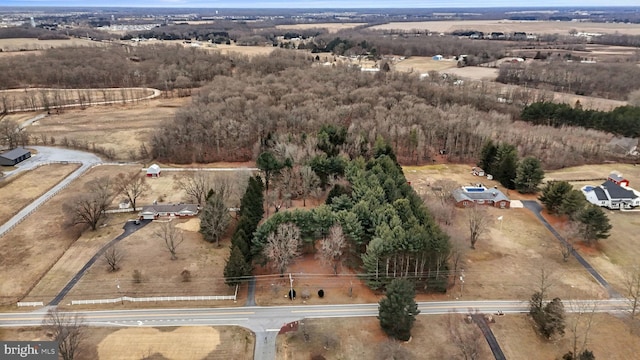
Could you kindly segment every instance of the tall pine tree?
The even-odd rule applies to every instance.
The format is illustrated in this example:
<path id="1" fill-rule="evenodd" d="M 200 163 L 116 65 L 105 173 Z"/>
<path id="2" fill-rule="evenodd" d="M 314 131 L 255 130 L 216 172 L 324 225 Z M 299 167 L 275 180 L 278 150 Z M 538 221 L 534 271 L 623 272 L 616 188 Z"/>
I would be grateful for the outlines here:
<path id="1" fill-rule="evenodd" d="M 404 341 L 408 341 L 411 336 L 411 331 L 416 317 L 420 312 L 415 301 L 415 290 L 413 284 L 407 279 L 398 278 L 393 280 L 386 289 L 386 297 L 380 300 L 379 305 L 379 315 L 380 325 L 387 335 L 396 339 Z"/>
<path id="2" fill-rule="evenodd" d="M 239 284 L 251 275 L 251 269 L 250 265 L 246 262 L 244 257 L 240 249 L 236 246 L 232 245 L 230 255 L 225 267 L 224 270 L 225 283 L 230 286 L 234 286 Z"/>

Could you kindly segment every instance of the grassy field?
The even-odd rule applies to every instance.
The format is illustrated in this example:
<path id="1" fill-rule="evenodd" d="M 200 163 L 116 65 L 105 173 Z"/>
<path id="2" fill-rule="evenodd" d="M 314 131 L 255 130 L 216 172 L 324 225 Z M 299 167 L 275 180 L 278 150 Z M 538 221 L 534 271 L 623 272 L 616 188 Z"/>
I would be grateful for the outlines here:
<path id="1" fill-rule="evenodd" d="M 253 353 L 255 338 L 251 332 L 243 328 L 232 326 L 220 326 L 216 327 L 200 326 L 187 326 L 189 327 L 133 328 L 108 328 L 90 327 L 86 329 L 86 336 L 76 358 L 83 359 L 119 360 L 160 359 L 185 360 L 200 360 L 235 359 L 244 360 L 253 359 Z M 45 330 L 37 328 L 6 329 L 2 328 L 0 332 L 0 340 L 17 341 L 39 341 L 47 340 Z"/>
<path id="2" fill-rule="evenodd" d="M 137 154 L 142 143 L 150 150 L 150 140 L 153 132 L 163 120 L 173 119 L 178 108 L 190 102 L 190 98 L 173 98 L 171 99 L 154 99 L 135 104 L 117 105 L 106 107 L 91 107 L 84 110 L 77 109 L 67 110 L 61 115 L 53 115 L 43 118 L 27 128 L 36 137 L 41 139 L 44 135 L 48 138 L 54 137 L 59 145 L 65 136 L 69 141 L 75 140 L 82 143 L 86 142 L 114 150 L 117 159 L 131 159 L 131 152 Z"/>
<path id="3" fill-rule="evenodd" d="M 0 39 L 0 48 L 3 52 L 7 52 L 31 50 L 40 50 L 52 48 L 67 47 L 100 46 L 106 46 L 99 42 L 74 38 L 66 40 L 39 40 L 35 38 L 8 38 L 6 39 Z"/>
<path id="4" fill-rule="evenodd" d="M 592 248 L 580 248 L 588 261 L 610 282 L 621 292 L 624 287 L 624 280 L 627 270 L 635 265 L 640 265 L 640 247 L 638 246 L 636 234 L 640 231 L 640 212 L 626 212 L 614 211 L 604 209 L 613 227 L 608 239 L 602 240 Z M 630 181 L 630 187 L 640 189 L 640 167 L 628 164 L 603 164 L 601 165 L 589 165 L 567 168 L 550 172 L 546 176 L 546 180 L 562 180 L 569 181 L 577 190 L 586 185 L 600 185 L 605 180 L 595 181 L 581 181 L 577 182 L 571 180 L 605 178 L 613 171 L 617 171 Z"/>
<path id="5" fill-rule="evenodd" d="M 452 60 L 442 60 L 438 61 L 434 60 L 429 57 L 422 57 L 414 56 L 416 57 L 411 57 L 396 63 L 393 67 L 394 70 L 399 71 L 415 73 L 421 74 L 426 73 L 430 71 L 440 71 L 450 69 L 456 67 L 456 61 Z"/>
<path id="6" fill-rule="evenodd" d="M 78 168 L 79 164 L 70 164 L 66 165 L 60 164 L 53 164 L 39 167 L 31 171 L 20 173 L 0 182 L 0 192 L 4 200 L 0 204 L 0 223 L 4 223 L 17 213 L 24 207 L 43 194 Z"/>
<path id="7" fill-rule="evenodd" d="M 297 331 L 277 336 L 277 359 L 308 359 L 315 355 L 321 355 L 328 360 L 339 359 L 383 359 L 381 353 L 387 338 L 380 328 L 378 320 L 373 317 L 343 319 L 305 319 Z M 538 359 L 558 359 L 572 348 L 573 332 L 568 328 L 576 319 L 575 315 L 568 314 L 566 335 L 548 342 L 536 333 L 532 322 L 527 315 L 514 315 L 508 314 L 504 316 L 494 316 L 495 323 L 489 324 L 507 359 L 521 360 Z M 454 359 L 463 358 L 449 335 L 448 315 L 418 316 L 412 332 L 412 338 L 410 342 L 398 344 L 410 354 L 409 359 Z M 621 360 L 634 358 L 640 349 L 639 336 L 630 333 L 625 322 L 618 318 L 608 314 L 594 314 L 593 323 L 586 347 L 594 352 L 595 358 L 601 358 Z M 478 343 L 480 349 L 478 359 L 493 359 L 485 338 L 480 336 Z M 477 326 L 458 319 L 457 323 L 462 329 Z M 305 342 L 303 334 L 305 330 L 309 335 L 309 340 Z M 583 327 L 578 327 L 578 335 L 584 335 Z"/>
<path id="8" fill-rule="evenodd" d="M 358 26 L 365 25 L 365 23 L 315 23 L 311 24 L 302 24 L 282 25 L 278 25 L 275 27 L 279 29 L 292 30 L 300 30 L 307 29 L 322 28 L 327 29 L 329 33 L 334 33 L 344 29 L 350 29 Z"/>
<path id="9" fill-rule="evenodd" d="M 417 30 L 434 32 L 438 33 L 443 32 L 451 32 L 455 30 L 471 30 L 482 31 L 486 33 L 497 32 L 522 32 L 542 34 L 551 34 L 556 33 L 568 35 L 571 30 L 575 29 L 580 32 L 599 33 L 613 33 L 618 32 L 622 34 L 635 35 L 640 35 L 640 24 L 608 23 L 574 22 L 542 21 L 522 21 L 500 20 L 465 20 L 461 21 L 436 21 L 414 22 L 392 22 L 371 27 L 374 30 L 403 30 L 408 31 Z"/>

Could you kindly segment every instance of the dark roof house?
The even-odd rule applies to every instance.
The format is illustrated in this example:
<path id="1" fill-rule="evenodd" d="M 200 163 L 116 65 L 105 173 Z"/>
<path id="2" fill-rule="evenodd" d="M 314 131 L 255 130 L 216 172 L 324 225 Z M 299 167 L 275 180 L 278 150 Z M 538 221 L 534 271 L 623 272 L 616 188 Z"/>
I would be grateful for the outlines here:
<path id="1" fill-rule="evenodd" d="M 455 189 L 452 194 L 458 207 L 467 207 L 475 205 L 487 205 L 502 208 L 510 208 L 510 199 L 497 188 L 489 189 L 480 185 L 475 187 L 463 187 Z"/>
<path id="2" fill-rule="evenodd" d="M 598 186 L 585 186 L 581 189 L 587 200 L 591 203 L 595 205 L 612 209 L 629 209 L 640 205 L 640 193 L 629 187 L 620 185 L 610 179 L 609 179 Z"/>
<path id="3" fill-rule="evenodd" d="M 30 151 L 20 147 L 8 151 L 0 154 L 0 165 L 7 166 L 13 166 L 31 157 Z"/>
<path id="4" fill-rule="evenodd" d="M 197 215 L 199 210 L 197 204 L 156 204 L 148 206 L 144 206 L 142 210 L 138 215 L 143 219 L 156 219 L 159 217 L 174 217 L 193 216 Z"/>

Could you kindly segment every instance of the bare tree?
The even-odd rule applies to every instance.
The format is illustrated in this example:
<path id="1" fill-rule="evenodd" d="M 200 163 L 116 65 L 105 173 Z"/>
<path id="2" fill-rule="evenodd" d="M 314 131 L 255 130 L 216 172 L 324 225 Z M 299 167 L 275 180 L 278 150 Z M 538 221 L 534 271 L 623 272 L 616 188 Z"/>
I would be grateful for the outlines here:
<path id="1" fill-rule="evenodd" d="M 303 201 L 303 206 L 307 207 L 306 206 L 306 200 L 310 193 L 319 186 L 320 180 L 316 173 L 312 170 L 310 166 L 302 166 L 299 171 L 300 171 L 301 181 L 301 186 Z"/>
<path id="2" fill-rule="evenodd" d="M 11 149 L 15 148 L 21 143 L 21 139 L 26 135 L 28 138 L 28 133 L 20 127 L 20 126 L 16 121 L 8 119 L 3 119 L 4 115 L 0 119 L 0 144 L 4 145 Z"/>
<path id="3" fill-rule="evenodd" d="M 43 326 L 47 332 L 52 337 L 53 341 L 58 342 L 58 347 L 59 353 L 63 360 L 72 360 L 78 354 L 86 335 L 84 322 L 83 318 L 76 313 L 75 314 L 65 313 L 60 311 L 56 308 L 50 308 L 43 321 Z"/>
<path id="4" fill-rule="evenodd" d="M 134 211 L 136 210 L 136 200 L 151 188 L 146 181 L 146 177 L 141 171 L 134 171 L 129 173 L 119 173 L 114 180 L 114 189 L 117 194 L 126 196 L 132 206 Z"/>
<path id="5" fill-rule="evenodd" d="M 410 360 L 414 358 L 410 351 L 403 347 L 400 342 L 389 339 L 384 341 L 378 345 L 378 349 L 375 353 L 375 360 L 387 360 L 391 359 L 396 360 Z"/>
<path id="6" fill-rule="evenodd" d="M 635 265 L 629 269 L 626 275 L 625 283 L 625 287 L 626 295 L 628 299 L 630 306 L 631 310 L 630 316 L 632 320 L 637 316 L 640 311 L 640 265 Z"/>
<path id="7" fill-rule="evenodd" d="M 458 183 L 452 180 L 444 179 L 438 179 L 431 184 L 430 187 L 432 191 L 434 196 L 443 203 L 453 202 L 453 198 L 452 194 L 453 190 L 454 190 L 460 186 Z"/>
<path id="8" fill-rule="evenodd" d="M 109 267 L 109 271 L 114 272 L 120 269 L 119 265 L 124 256 L 119 247 L 115 244 L 113 244 L 103 253 L 103 257 L 105 262 Z"/>
<path id="9" fill-rule="evenodd" d="M 570 300 L 569 302 L 570 311 L 572 314 L 569 318 L 568 324 L 570 335 L 570 339 L 573 353 L 575 358 L 587 348 L 590 332 L 594 321 L 593 320 L 597 306 L 596 301 L 584 301 Z"/>
<path id="10" fill-rule="evenodd" d="M 111 189 L 111 183 L 109 177 L 103 177 L 85 184 L 86 192 L 76 196 L 70 203 L 63 205 L 63 209 L 71 218 L 72 224 L 86 224 L 90 226 L 91 230 L 95 231 L 100 220 L 104 215 L 104 212 L 113 199 L 113 193 Z"/>
<path id="11" fill-rule="evenodd" d="M 448 339 L 457 349 L 460 357 L 466 360 L 472 360 L 479 359 L 481 354 L 480 351 L 481 348 L 482 334 L 478 326 L 471 321 L 467 322 L 463 320 L 465 316 L 450 312 L 447 316 L 447 328 L 449 336 Z"/>
<path id="12" fill-rule="evenodd" d="M 195 201 L 198 205 L 202 205 L 206 198 L 208 191 L 212 188 L 211 183 L 211 178 L 207 173 L 199 171 L 192 174 L 184 175 L 177 178 L 175 187 L 182 190 Z"/>
<path id="13" fill-rule="evenodd" d="M 164 245 L 171 255 L 171 260 L 177 260 L 177 248 L 184 242 L 184 237 L 182 231 L 176 228 L 173 222 L 164 222 L 160 224 L 160 229 L 154 233 L 158 237 L 164 241 Z"/>
<path id="14" fill-rule="evenodd" d="M 226 230 L 230 220 L 229 208 L 224 204 L 225 190 L 220 189 L 219 192 L 213 192 L 208 197 L 200 215 L 200 231 L 207 242 L 215 242 L 218 247 L 220 246 L 220 239 Z"/>
<path id="15" fill-rule="evenodd" d="M 568 223 L 562 226 L 559 230 L 559 232 L 565 240 L 564 242 L 560 242 L 559 245 L 560 250 L 563 257 L 563 261 L 567 262 L 571 256 L 574 248 L 574 240 L 579 234 L 580 228 L 580 224 L 575 221 L 569 221 Z"/>
<path id="16" fill-rule="evenodd" d="M 340 224 L 335 224 L 330 227 L 328 236 L 325 239 L 321 240 L 321 247 L 318 255 L 323 263 L 331 265 L 335 275 L 337 275 L 337 269 L 341 262 L 343 251 L 346 245 L 346 241 Z"/>
<path id="17" fill-rule="evenodd" d="M 487 233 L 490 222 L 489 216 L 486 210 L 480 205 L 475 205 L 467 209 L 467 221 L 469 229 L 469 237 L 472 250 L 475 249 L 475 245 L 480 237 L 486 232 Z"/>
<path id="18" fill-rule="evenodd" d="M 294 223 L 285 223 L 279 225 L 275 231 L 269 234 L 263 252 L 265 256 L 279 272 L 282 275 L 292 260 L 300 254 L 300 230 Z"/>
<path id="19" fill-rule="evenodd" d="M 441 224 L 446 225 L 451 225 L 455 216 L 456 211 L 455 206 L 452 202 L 446 201 L 442 201 L 438 198 L 431 196 L 425 195 L 423 197 L 425 204 L 433 218 Z"/>

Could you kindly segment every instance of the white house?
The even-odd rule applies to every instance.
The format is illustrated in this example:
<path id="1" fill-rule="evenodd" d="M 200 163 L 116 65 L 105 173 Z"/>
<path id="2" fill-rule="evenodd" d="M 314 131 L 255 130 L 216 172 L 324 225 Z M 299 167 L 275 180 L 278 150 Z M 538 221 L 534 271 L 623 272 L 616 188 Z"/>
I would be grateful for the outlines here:
<path id="1" fill-rule="evenodd" d="M 151 164 L 153 165 L 149 166 L 146 172 L 146 176 L 149 177 L 159 177 L 161 172 L 159 165 L 155 164 Z"/>
<path id="2" fill-rule="evenodd" d="M 609 179 L 598 186 L 584 186 L 581 190 L 589 202 L 595 205 L 612 209 L 629 209 L 635 207 L 640 206 L 640 193 L 637 191 L 629 187 L 619 185 Z"/>

